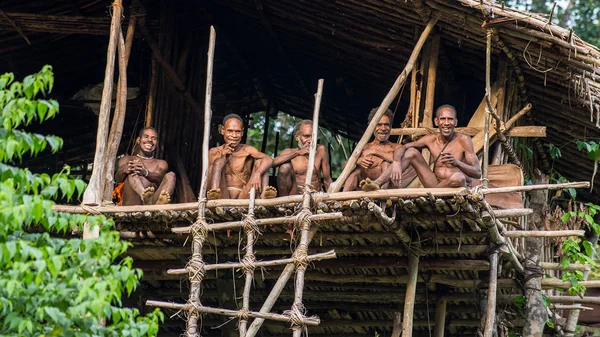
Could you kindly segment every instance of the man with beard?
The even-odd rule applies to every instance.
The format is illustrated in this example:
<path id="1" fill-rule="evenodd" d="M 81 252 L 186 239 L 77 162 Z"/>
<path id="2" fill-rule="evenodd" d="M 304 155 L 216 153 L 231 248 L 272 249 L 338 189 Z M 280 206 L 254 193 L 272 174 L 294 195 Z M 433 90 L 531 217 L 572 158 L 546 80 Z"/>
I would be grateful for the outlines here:
<path id="1" fill-rule="evenodd" d="M 299 148 L 295 149 L 289 148 L 282 151 L 281 154 L 274 159 L 272 168 L 279 167 L 277 179 L 278 187 L 280 196 L 284 196 L 298 194 L 302 191 L 302 188 L 306 181 L 306 176 L 308 169 L 308 158 L 313 130 L 313 122 L 310 120 L 303 120 L 295 126 L 293 134 L 298 144 Z M 318 191 L 322 191 L 320 179 L 322 175 L 326 189 L 332 181 L 330 173 L 330 166 L 328 157 L 324 145 L 318 144 L 316 150 L 314 165 L 311 181 L 312 188 Z"/>
<path id="2" fill-rule="evenodd" d="M 261 198 L 274 198 L 277 194 L 276 189 L 268 185 L 268 170 L 273 162 L 272 158 L 249 145 L 240 143 L 244 131 L 242 118 L 234 113 L 224 117 L 221 129 L 225 144 L 211 149 L 209 153 L 209 190 L 206 195 L 209 200 L 218 199 L 247 199 L 251 188 L 255 188 L 257 193 L 262 191 Z"/>
<path id="3" fill-rule="evenodd" d="M 390 133 L 394 117 L 394 114 L 389 108 L 380 119 L 374 132 L 375 139 L 371 142 L 366 144 L 357 162 L 358 167 L 350 174 L 344 185 L 343 191 L 355 191 L 359 186 L 359 182 L 361 182 L 360 186 L 367 182 L 377 179 L 393 161 L 393 154 L 395 150 L 401 146 L 401 144 L 393 143 L 389 141 Z M 413 170 L 407 170 L 405 182 L 401 187 L 405 187 L 413 180 L 408 177 L 414 178 L 416 175 Z M 369 124 L 379 108 L 373 108 L 368 117 Z M 388 188 L 387 182 L 383 188 Z"/>
<path id="4" fill-rule="evenodd" d="M 122 186 L 122 205 L 137 205 L 166 204 L 170 202 L 175 186 L 176 178 L 174 172 L 168 172 L 168 165 L 165 160 L 157 159 L 153 155 L 158 143 L 158 138 L 157 131 L 151 127 L 147 127 L 141 130 L 136 140 L 136 148 L 135 155 L 125 156 L 119 160 L 117 172 L 115 176 L 117 183 L 124 183 Z"/>
<path id="5" fill-rule="evenodd" d="M 366 183 L 362 186 L 363 190 L 377 190 L 390 180 L 394 185 L 402 184 L 405 170 L 410 167 L 414 168 L 423 186 L 428 188 L 439 187 L 463 187 L 471 185 L 472 179 L 479 179 L 481 175 L 481 168 L 470 136 L 454 131 L 457 125 L 456 110 L 452 105 L 442 105 L 437 109 L 434 121 L 440 133 L 426 135 L 414 142 L 406 144 L 394 152 L 394 162 L 378 179 Z M 434 159 L 432 171 L 419 150 L 427 147 Z"/>

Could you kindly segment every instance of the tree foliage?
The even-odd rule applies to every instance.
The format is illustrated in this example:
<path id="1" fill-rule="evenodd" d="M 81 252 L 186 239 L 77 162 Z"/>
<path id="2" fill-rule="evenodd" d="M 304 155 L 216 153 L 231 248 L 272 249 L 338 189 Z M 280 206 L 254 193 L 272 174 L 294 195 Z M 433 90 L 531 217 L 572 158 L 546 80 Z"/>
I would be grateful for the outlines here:
<path id="1" fill-rule="evenodd" d="M 153 336 L 157 334 L 159 321 L 164 318 L 159 310 L 142 317 L 137 309 L 122 308 L 121 298 L 124 293 L 130 294 L 136 287 L 142 272 L 138 269 L 132 269 L 132 261 L 129 257 L 114 263 L 130 244 L 120 240 L 119 233 L 110 229 L 115 224 L 103 216 L 75 215 L 53 211 L 54 199 L 58 197 L 69 199 L 82 193 L 86 186 L 84 181 L 69 179 L 69 167 L 54 175 L 38 174 L 10 165 L 27 154 L 34 156 L 44 150 L 58 151 L 63 144 L 59 137 L 29 133 L 21 129 L 29 124 L 47 120 L 58 114 L 59 106 L 55 100 L 42 98 L 51 92 L 54 82 L 52 68 L 46 65 L 40 72 L 26 77 L 22 82 L 16 81 L 13 74 L 0 75 L 0 309 L 0 336 Z M 74 230 L 82 231 L 84 222 L 101 228 L 99 238 L 90 240 L 64 238 Z"/>

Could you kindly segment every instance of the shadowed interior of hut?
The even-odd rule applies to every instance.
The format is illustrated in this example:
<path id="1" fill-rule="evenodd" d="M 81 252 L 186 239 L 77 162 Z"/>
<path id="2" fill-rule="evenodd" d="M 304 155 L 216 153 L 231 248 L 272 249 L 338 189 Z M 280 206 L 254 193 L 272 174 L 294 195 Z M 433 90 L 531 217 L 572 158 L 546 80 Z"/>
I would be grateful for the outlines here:
<path id="1" fill-rule="evenodd" d="M 483 332 L 490 337 L 491 325 L 505 332 L 528 324 L 513 304 L 524 292 L 525 284 L 534 278 L 554 305 L 569 304 L 554 289 L 570 286 L 560 279 L 556 237 L 585 235 L 582 227 L 555 226 L 540 234 L 538 213 L 546 202 L 547 190 L 587 187 L 586 182 L 548 185 L 547 166 L 560 170 L 569 181 L 589 181 L 593 168 L 582 153 L 564 148 L 562 157 L 551 161 L 545 144 L 566 142 L 583 129 L 588 137 L 600 137 L 600 130 L 590 125 L 587 105 L 600 91 L 597 74 L 600 52 L 559 27 L 545 27 L 543 17 L 529 16 L 489 3 L 482 9 L 477 1 L 244 1 L 240 0 L 178 1 L 123 1 L 122 34 L 134 26 L 126 74 L 126 110 L 117 156 L 131 154 L 139 130 L 152 125 L 159 135 L 155 156 L 166 160 L 178 179 L 169 205 L 115 207 L 110 200 L 97 198 L 93 209 L 114 218 L 122 238 L 133 243 L 127 254 L 144 273 L 142 284 L 125 302 L 146 311 L 161 305 L 167 314 L 158 336 L 179 336 L 192 326 L 204 336 L 288 336 L 291 324 L 296 337 L 305 329 L 312 336 L 400 336 L 468 336 Z M 341 184 L 325 193 L 311 191 L 277 199 L 205 200 L 207 148 L 224 143 L 219 131 L 223 116 L 234 113 L 244 119 L 244 141 L 271 156 L 296 145 L 291 134 L 296 121 L 315 118 L 320 142 L 328 150 L 334 179 L 344 176 L 345 166 L 367 129 L 369 112 L 387 102 L 395 113 L 390 140 L 404 143 L 438 131 L 433 122 L 436 108 L 446 103 L 456 107 L 457 131 L 472 137 L 474 150 L 485 167 L 484 188 L 422 189 L 417 179 L 412 188 L 369 192 L 338 192 Z M 40 0 L 25 8 L 16 0 L 2 8 L 16 21 L 31 44 L 27 46 L 22 36 L 0 32 L 0 40 L 5 41 L 3 71 L 13 71 L 16 77 L 36 71 L 44 64 L 52 64 L 56 75 L 54 94 L 62 106 L 58 117 L 42 126 L 28 126 L 31 131 L 58 135 L 66 141 L 62 151 L 22 162 L 34 172 L 57 172 L 69 164 L 72 175 L 93 181 L 99 116 L 106 74 L 114 75 L 113 112 L 118 100 L 119 66 L 107 67 L 108 32 L 115 29 L 105 2 L 72 0 L 51 10 Z M 528 234 L 545 247 L 536 256 L 537 265 L 549 278 L 532 277 L 525 242 Z M 527 23 L 524 27 L 494 22 L 488 6 L 498 15 Z M 90 208 L 65 204 L 54 209 L 85 214 Z M 580 197 L 598 201 L 598 193 L 584 189 Z M 270 185 L 277 187 L 277 169 L 270 170 Z M 211 26 L 216 32 L 213 56 L 210 52 Z M 599 281 L 581 281 L 589 288 L 600 288 Z M 188 260 L 203 266 L 200 273 Z M 552 213 L 552 220 L 560 219 L 563 213 Z M 581 265 L 569 265 L 570 269 L 585 270 Z M 189 296 L 199 288 L 199 299 Z M 319 79 L 325 80 L 319 95 Z"/>

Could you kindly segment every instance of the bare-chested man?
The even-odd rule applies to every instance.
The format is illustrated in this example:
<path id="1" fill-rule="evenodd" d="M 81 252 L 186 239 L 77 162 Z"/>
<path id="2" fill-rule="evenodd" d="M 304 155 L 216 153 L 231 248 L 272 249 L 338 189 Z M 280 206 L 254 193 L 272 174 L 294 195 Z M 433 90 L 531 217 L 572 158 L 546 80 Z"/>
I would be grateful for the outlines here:
<path id="1" fill-rule="evenodd" d="M 463 187 L 471 184 L 473 178 L 477 179 L 481 177 L 481 168 L 470 136 L 454 131 L 457 124 L 456 109 L 450 105 L 443 105 L 437 109 L 434 121 L 440 132 L 426 135 L 414 142 L 409 143 L 394 151 L 394 163 L 376 180 L 362 186 L 363 190 L 375 190 L 390 180 L 394 184 L 400 184 L 403 179 L 403 172 L 410 167 L 414 168 L 423 186 L 428 188 L 439 187 Z M 429 148 L 434 162 L 432 171 L 420 152 L 416 149 Z"/>
<path id="2" fill-rule="evenodd" d="M 206 195 L 209 200 L 218 199 L 247 199 L 251 188 L 254 187 L 257 193 L 262 191 L 261 198 L 274 198 L 277 194 L 276 189 L 268 185 L 268 171 L 272 164 L 272 158 L 249 145 L 240 144 L 244 131 L 242 118 L 234 113 L 224 117 L 221 129 L 221 133 L 224 138 L 225 144 L 211 149 L 209 153 L 209 190 Z"/>
<path id="3" fill-rule="evenodd" d="M 154 158 L 153 153 L 157 147 L 158 141 L 157 131 L 151 127 L 147 127 L 141 130 L 136 140 L 137 148 L 135 155 L 127 156 L 122 157 L 119 161 L 117 172 L 115 176 L 117 183 L 124 183 L 122 205 L 159 204 L 166 204 L 170 202 L 172 194 L 175 188 L 176 178 L 174 172 L 168 172 L 168 165 L 166 161 Z"/>
<path id="4" fill-rule="evenodd" d="M 350 175 L 345 183 L 343 191 L 351 191 L 356 190 L 359 186 L 359 182 L 364 183 L 363 180 L 370 179 L 366 181 L 374 180 L 381 176 L 385 169 L 389 167 L 393 160 L 393 154 L 395 150 L 401 146 L 401 144 L 393 143 L 389 141 L 390 133 L 394 118 L 394 114 L 389 108 L 380 119 L 374 132 L 374 140 L 366 145 L 357 161 L 358 166 Z M 373 108 L 368 117 L 368 122 L 370 123 L 378 108 Z M 414 171 L 406 172 L 407 176 L 410 175 L 414 178 Z M 407 180 L 407 184 L 411 182 Z"/>
<path id="5" fill-rule="evenodd" d="M 289 148 L 282 151 L 281 154 L 274 159 L 272 167 L 279 167 L 277 179 L 279 194 L 281 196 L 299 194 L 306 182 L 306 176 L 308 168 L 308 158 L 313 130 L 313 122 L 310 120 L 303 120 L 295 126 L 293 134 L 298 144 L 298 149 Z M 318 191 L 322 191 L 320 179 L 322 175 L 326 190 L 332 182 L 329 160 L 324 145 L 318 144 L 316 150 L 314 166 L 311 182 L 312 188 Z"/>

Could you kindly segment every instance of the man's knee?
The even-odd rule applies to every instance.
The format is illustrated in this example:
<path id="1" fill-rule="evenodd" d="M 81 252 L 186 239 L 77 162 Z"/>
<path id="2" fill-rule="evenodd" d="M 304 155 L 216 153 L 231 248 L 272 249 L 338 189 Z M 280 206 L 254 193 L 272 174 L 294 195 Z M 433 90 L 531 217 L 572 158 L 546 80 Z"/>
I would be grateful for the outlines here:
<path id="1" fill-rule="evenodd" d="M 293 170 L 293 165 L 292 167 L 291 163 L 284 163 L 286 164 L 282 164 L 279 168 L 278 175 L 288 176 L 292 174 Z"/>
<path id="2" fill-rule="evenodd" d="M 422 157 L 422 155 L 420 151 L 414 148 L 410 148 L 405 151 L 404 156 L 403 158 L 411 160 L 420 157 Z"/>
<path id="3" fill-rule="evenodd" d="M 463 173 L 459 172 L 455 172 L 448 178 L 450 187 L 465 187 L 466 185 L 466 177 Z"/>
<path id="4" fill-rule="evenodd" d="M 167 183 L 175 182 L 176 180 L 176 176 L 174 172 L 167 172 L 163 178 L 163 182 L 164 181 Z"/>

